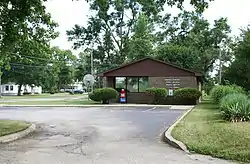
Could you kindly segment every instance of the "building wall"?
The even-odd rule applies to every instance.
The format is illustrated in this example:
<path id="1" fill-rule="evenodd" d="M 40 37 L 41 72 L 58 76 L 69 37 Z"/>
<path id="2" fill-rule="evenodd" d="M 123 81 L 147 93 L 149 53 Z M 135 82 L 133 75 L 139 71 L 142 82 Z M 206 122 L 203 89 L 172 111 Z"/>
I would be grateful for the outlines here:
<path id="1" fill-rule="evenodd" d="M 194 76 L 188 76 L 186 77 L 149 77 L 149 89 L 150 87 L 165 88 L 172 88 L 173 85 L 171 84 L 176 84 L 175 87 L 178 88 L 188 87 L 192 88 L 201 89 L 201 86 L 199 82 L 197 82 L 197 78 Z M 141 103 L 145 104 L 152 103 L 153 99 L 152 96 L 150 96 L 145 93 L 144 93 L 131 92 L 127 93 L 127 103 Z M 179 102 L 176 102 L 171 95 L 165 100 L 164 100 L 166 104 L 179 104 Z M 107 86 L 109 87 L 113 87 L 114 80 L 115 79 L 111 77 L 107 77 Z M 194 102 L 181 102 L 187 105 L 194 104 L 196 103 Z M 174 82 L 167 86 L 167 82 L 168 84 L 170 78 L 170 80 L 174 79 Z"/>
<path id="2" fill-rule="evenodd" d="M 152 104 L 153 102 L 153 97 L 145 93 L 128 93 L 127 96 L 127 103 L 131 103 L 144 104 Z M 162 101 L 161 103 L 165 105 L 196 105 L 197 103 L 197 101 L 193 100 L 195 101 L 190 100 L 184 101 L 179 101 L 175 99 L 171 96 L 169 96 L 163 100 Z"/>
<path id="3" fill-rule="evenodd" d="M 171 86 L 179 87 L 181 88 L 186 87 L 197 88 L 198 90 L 197 80 L 195 76 L 188 76 L 186 77 L 149 77 L 149 87 L 167 88 L 172 88 Z M 175 85 L 171 85 L 170 82 L 168 86 L 167 85 L 167 79 L 176 79 L 174 83 L 171 83 Z"/>
<path id="4" fill-rule="evenodd" d="M 19 85 L 13 84 L 14 83 L 10 83 L 8 84 L 4 84 L 0 86 L 2 96 L 3 95 L 9 96 L 12 95 L 17 95 L 18 93 L 18 91 Z M 37 87 L 37 86 L 32 87 L 28 85 L 24 85 L 26 86 L 22 86 L 21 90 L 21 94 L 24 94 L 22 93 L 26 92 L 34 94 L 41 94 L 42 92 L 42 88 L 41 86 Z M 8 91 L 7 89 L 8 87 Z"/>
<path id="5" fill-rule="evenodd" d="M 1 94 L 4 95 L 17 95 L 18 91 L 18 86 L 20 85 L 10 84 L 4 84 L 0 86 L 1 88 Z M 8 87 L 8 90 L 6 90 L 6 87 Z"/>
<path id="6" fill-rule="evenodd" d="M 145 104 L 149 104 L 151 103 L 153 99 L 152 96 L 150 96 L 145 93 L 127 93 L 127 103 L 138 103 Z"/>
<path id="7" fill-rule="evenodd" d="M 171 84 L 177 85 L 175 87 L 181 88 L 186 87 L 188 87 L 200 89 L 199 84 L 197 81 L 197 78 L 194 76 L 187 76 L 185 77 L 149 77 L 149 89 L 150 87 L 167 88 L 173 88 L 170 86 L 173 86 L 169 83 L 168 87 L 167 84 L 167 79 L 176 79 L 174 83 Z M 105 81 L 104 84 L 105 87 L 110 87 L 114 88 L 114 81 L 115 77 L 106 77 L 104 81 Z"/>
<path id="8" fill-rule="evenodd" d="M 106 81 L 105 86 L 108 87 L 114 88 L 115 87 L 114 84 L 115 77 L 106 77 Z"/>
<path id="9" fill-rule="evenodd" d="M 185 70 L 181 68 L 178 68 L 174 66 L 154 60 L 148 59 L 140 61 L 139 61 L 133 64 L 129 65 L 125 67 L 119 68 L 115 70 L 104 73 L 104 76 L 148 76 L 154 77 L 171 76 L 195 76 L 195 73 L 190 71 Z"/>

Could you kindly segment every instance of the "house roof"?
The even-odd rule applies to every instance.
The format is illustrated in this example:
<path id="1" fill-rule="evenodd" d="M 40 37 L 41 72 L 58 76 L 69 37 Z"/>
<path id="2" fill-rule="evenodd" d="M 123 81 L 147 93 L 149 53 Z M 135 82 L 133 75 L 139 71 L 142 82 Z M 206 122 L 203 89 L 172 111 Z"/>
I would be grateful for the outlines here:
<path id="1" fill-rule="evenodd" d="M 146 57 L 146 58 L 141 59 L 134 62 L 133 62 L 126 64 L 120 66 L 120 67 L 112 69 L 106 71 L 101 74 L 102 76 L 106 76 L 105 75 L 115 71 L 120 70 L 127 67 L 138 63 L 143 61 L 148 60 L 154 61 L 165 65 L 170 66 L 177 69 L 187 72 L 192 73 L 196 76 L 202 76 L 202 74 L 191 70 L 180 67 L 175 65 L 168 62 L 163 61 L 155 59 L 150 57 Z"/>

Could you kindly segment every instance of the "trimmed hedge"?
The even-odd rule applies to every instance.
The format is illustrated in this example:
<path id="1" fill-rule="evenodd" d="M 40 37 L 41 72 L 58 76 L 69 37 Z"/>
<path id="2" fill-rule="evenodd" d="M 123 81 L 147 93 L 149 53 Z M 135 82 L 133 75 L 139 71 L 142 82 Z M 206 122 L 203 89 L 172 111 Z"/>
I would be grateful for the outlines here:
<path id="1" fill-rule="evenodd" d="M 241 122 L 250 120 L 250 100 L 249 100 L 247 95 L 239 93 L 235 93 L 233 94 L 229 94 L 221 99 L 220 106 L 221 113 L 223 117 L 223 119 L 234 122 L 238 122 L 241 121 Z"/>
<path id="2" fill-rule="evenodd" d="M 229 94 L 238 93 L 244 93 L 244 91 L 241 87 L 234 85 L 229 85 L 231 86 L 227 85 L 228 86 L 224 85 L 220 85 L 216 86 L 212 89 L 210 94 L 212 99 L 214 103 L 219 103 L 221 99 L 225 96 Z"/>
<path id="3" fill-rule="evenodd" d="M 167 89 L 165 88 L 148 88 L 147 90 L 146 88 L 146 93 L 152 96 L 153 96 L 153 104 L 160 104 L 163 99 L 164 101 L 164 97 L 165 99 L 167 95 Z"/>
<path id="4" fill-rule="evenodd" d="M 89 98 L 94 101 L 101 102 L 104 104 L 108 104 L 110 100 L 115 99 L 117 98 L 119 94 L 115 89 L 111 88 L 98 88 L 100 89 L 95 89 L 94 91 L 89 94 Z"/>
<path id="5" fill-rule="evenodd" d="M 198 90 L 194 88 L 179 88 L 181 89 L 177 89 L 174 93 L 174 97 L 181 100 L 197 100 L 201 97 L 202 93 Z"/>

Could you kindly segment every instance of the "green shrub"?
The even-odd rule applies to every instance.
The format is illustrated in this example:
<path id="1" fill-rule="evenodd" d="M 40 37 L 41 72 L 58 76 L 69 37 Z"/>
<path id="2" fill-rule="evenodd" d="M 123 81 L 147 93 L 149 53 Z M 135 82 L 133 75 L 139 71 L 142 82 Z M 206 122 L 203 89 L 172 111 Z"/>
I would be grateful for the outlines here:
<path id="1" fill-rule="evenodd" d="M 146 93 L 152 96 L 153 96 L 154 100 L 153 98 L 153 103 L 155 104 L 159 104 L 165 97 L 166 99 L 167 93 L 167 89 L 165 88 L 148 88 L 147 90 L 146 88 Z"/>
<path id="2" fill-rule="evenodd" d="M 49 91 L 50 94 L 55 94 L 57 90 L 56 89 L 55 87 L 52 87 Z"/>
<path id="3" fill-rule="evenodd" d="M 209 94 L 214 86 L 215 86 L 213 81 L 210 77 L 210 79 L 206 80 L 203 85 L 202 88 L 203 91 L 207 94 Z"/>
<path id="4" fill-rule="evenodd" d="M 118 97 L 118 93 L 115 89 L 111 88 L 100 88 L 93 91 L 93 92 L 89 94 L 89 98 L 94 101 L 96 101 L 104 103 L 104 104 L 109 103 L 110 100 L 115 99 Z"/>
<path id="5" fill-rule="evenodd" d="M 225 96 L 229 94 L 238 93 L 244 93 L 244 91 L 241 87 L 234 85 L 229 85 L 231 86 L 227 85 L 227 86 L 222 85 L 218 85 L 220 86 L 216 86 L 212 89 L 210 94 L 212 99 L 215 103 L 219 103 L 221 99 Z"/>
<path id="6" fill-rule="evenodd" d="M 177 89 L 174 93 L 174 97 L 180 99 L 184 99 L 197 100 L 201 97 L 202 93 L 198 90 L 194 88 L 179 88 L 181 89 Z"/>
<path id="7" fill-rule="evenodd" d="M 23 95 L 31 95 L 31 92 L 24 92 Z"/>
<path id="8" fill-rule="evenodd" d="M 220 104 L 220 108 L 222 115 L 225 120 L 228 120 L 233 122 L 244 121 L 249 121 L 250 119 L 250 101 L 247 96 L 247 95 L 240 93 L 232 93 L 234 94 L 229 94 L 222 98 Z"/>

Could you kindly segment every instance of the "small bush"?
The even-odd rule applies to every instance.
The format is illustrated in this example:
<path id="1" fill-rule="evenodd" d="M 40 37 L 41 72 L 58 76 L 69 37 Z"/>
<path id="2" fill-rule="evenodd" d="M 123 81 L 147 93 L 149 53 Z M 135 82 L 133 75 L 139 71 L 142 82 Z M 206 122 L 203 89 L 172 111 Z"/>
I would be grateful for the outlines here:
<path id="1" fill-rule="evenodd" d="M 221 99 L 225 96 L 229 94 L 238 93 L 244 93 L 244 91 L 241 87 L 234 85 L 227 86 L 221 85 L 217 86 L 216 86 L 212 89 L 210 94 L 212 99 L 215 103 L 219 103 Z"/>
<path id="2" fill-rule="evenodd" d="M 31 95 L 31 92 L 24 92 L 23 95 Z"/>
<path id="3" fill-rule="evenodd" d="M 50 94 L 55 94 L 57 91 L 58 90 L 54 87 L 52 87 L 49 91 Z"/>
<path id="4" fill-rule="evenodd" d="M 118 93 L 115 89 L 111 88 L 100 88 L 95 90 L 89 94 L 89 98 L 94 101 L 101 102 L 104 104 L 109 103 L 110 100 L 115 99 L 118 97 Z"/>
<path id="5" fill-rule="evenodd" d="M 159 104 L 167 95 L 167 89 L 163 88 L 148 88 L 147 90 L 146 88 L 146 93 L 154 97 L 153 102 L 155 104 Z"/>
<path id="6" fill-rule="evenodd" d="M 233 93 L 235 94 L 231 94 L 227 95 L 221 99 L 220 105 L 220 109 L 223 117 L 226 121 L 227 120 L 234 122 L 245 121 L 249 121 L 250 119 L 250 102 L 248 98 L 245 94 L 237 93 Z"/>
<path id="7" fill-rule="evenodd" d="M 202 93 L 198 90 L 194 88 L 179 88 L 181 89 L 177 89 L 174 93 L 174 97 L 180 99 L 197 100 L 201 97 Z"/>

